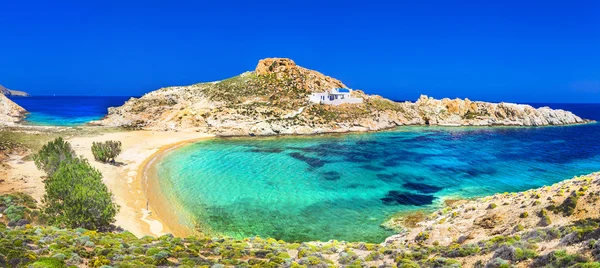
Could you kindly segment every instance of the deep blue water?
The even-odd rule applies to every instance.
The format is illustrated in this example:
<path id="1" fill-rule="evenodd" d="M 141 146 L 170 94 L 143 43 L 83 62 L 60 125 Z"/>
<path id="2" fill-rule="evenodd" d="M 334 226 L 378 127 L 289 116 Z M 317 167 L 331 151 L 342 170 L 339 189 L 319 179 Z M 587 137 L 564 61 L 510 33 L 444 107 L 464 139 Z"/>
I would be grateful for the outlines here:
<path id="1" fill-rule="evenodd" d="M 483 196 L 501 192 L 515 192 L 552 184 L 562 180 L 600 170 L 600 124 L 551 127 L 402 127 L 385 132 L 302 137 L 240 138 L 217 139 L 198 142 L 170 152 L 150 171 L 157 179 L 155 188 L 161 190 L 170 209 L 178 212 L 179 223 L 211 232 L 242 238 L 257 235 L 293 241 L 327 240 L 332 239 L 358 241 L 380 242 L 394 232 L 379 226 L 394 213 L 424 208 L 435 208 L 446 198 Z M 600 119 L 600 104 L 550 104 L 549 107 L 570 110 L 587 118 Z"/>
<path id="2" fill-rule="evenodd" d="M 25 119 L 26 123 L 36 125 L 73 126 L 82 125 L 90 121 L 97 120 L 106 115 L 108 107 L 114 107 L 123 105 L 130 97 L 116 96 L 34 96 L 30 97 L 11 97 L 12 100 L 27 110 L 29 113 Z"/>

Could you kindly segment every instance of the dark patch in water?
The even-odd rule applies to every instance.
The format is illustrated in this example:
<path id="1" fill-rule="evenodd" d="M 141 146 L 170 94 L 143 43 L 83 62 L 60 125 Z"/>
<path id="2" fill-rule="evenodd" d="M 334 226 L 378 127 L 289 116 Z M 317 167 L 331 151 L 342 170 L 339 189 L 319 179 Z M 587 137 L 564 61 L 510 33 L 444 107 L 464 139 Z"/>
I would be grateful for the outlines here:
<path id="1" fill-rule="evenodd" d="M 367 158 L 361 156 L 355 155 L 350 155 L 343 159 L 347 162 L 358 163 L 364 163 L 371 162 L 371 160 Z"/>
<path id="2" fill-rule="evenodd" d="M 359 188 L 364 186 L 363 185 L 356 183 L 352 183 L 354 184 L 350 184 L 346 186 L 346 188 L 353 189 Z"/>
<path id="3" fill-rule="evenodd" d="M 380 199 L 385 205 L 409 205 L 420 206 L 432 204 L 432 203 L 435 198 L 433 195 L 414 194 L 410 193 L 392 190 L 387 193 L 386 196 Z"/>
<path id="4" fill-rule="evenodd" d="M 419 191 L 419 192 L 424 193 L 430 194 L 431 193 L 435 193 L 443 189 L 444 188 L 421 183 L 408 182 L 403 184 L 403 188 L 404 187 L 408 189 Z"/>
<path id="5" fill-rule="evenodd" d="M 495 168 L 489 167 L 486 167 L 482 168 L 475 168 L 467 169 L 465 172 L 471 176 L 490 175 L 497 173 L 497 171 Z"/>
<path id="6" fill-rule="evenodd" d="M 381 164 L 385 167 L 394 167 L 398 166 L 398 163 L 399 161 L 393 159 L 389 159 L 387 160 L 386 160 Z"/>
<path id="7" fill-rule="evenodd" d="M 326 172 L 322 173 L 324 179 L 330 181 L 336 181 L 340 179 L 341 177 L 340 173 L 333 171 L 328 171 L 330 172 Z"/>
<path id="8" fill-rule="evenodd" d="M 527 170 L 529 171 L 538 172 L 545 172 L 548 170 L 541 168 L 535 167 L 531 167 Z"/>
<path id="9" fill-rule="evenodd" d="M 315 167 L 315 168 L 324 166 L 325 164 L 325 162 L 317 158 L 311 157 L 306 156 L 296 152 L 288 154 L 292 157 L 301 161 L 303 161 L 310 165 L 311 167 Z"/>
<path id="10" fill-rule="evenodd" d="M 384 168 L 379 167 L 372 165 L 367 165 L 369 164 L 360 166 L 360 168 L 367 170 L 374 171 L 382 171 L 386 169 Z"/>
<path id="11" fill-rule="evenodd" d="M 248 150 L 248 152 L 259 153 L 279 153 L 283 152 L 283 149 L 277 148 L 255 148 Z"/>

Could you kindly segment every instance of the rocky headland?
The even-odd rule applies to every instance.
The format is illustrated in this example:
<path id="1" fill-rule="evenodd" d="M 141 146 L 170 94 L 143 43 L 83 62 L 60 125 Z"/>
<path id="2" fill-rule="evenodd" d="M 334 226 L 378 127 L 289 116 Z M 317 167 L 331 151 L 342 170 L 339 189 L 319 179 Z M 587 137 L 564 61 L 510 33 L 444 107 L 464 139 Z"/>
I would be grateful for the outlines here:
<path id="1" fill-rule="evenodd" d="M 13 125 L 18 122 L 23 118 L 27 111 L 9 99 L 5 95 L 0 94 L 0 126 L 5 125 Z"/>
<path id="2" fill-rule="evenodd" d="M 1 85 L 0 86 L 0 93 L 1 95 L 10 96 L 28 97 L 31 96 L 27 93 L 23 91 L 13 90 L 8 89 Z"/>
<path id="3" fill-rule="evenodd" d="M 338 106 L 310 103 L 309 98 L 312 93 L 321 93 L 337 88 L 347 88 L 341 81 L 315 71 L 298 66 L 293 60 L 282 58 L 269 58 L 260 60 L 255 70 L 221 81 L 163 88 L 146 94 L 140 98 L 131 98 L 122 107 L 110 108 L 106 117 L 91 124 L 110 126 L 121 126 L 139 129 L 187 131 L 205 132 L 223 136 L 270 135 L 287 134 L 312 134 L 338 132 L 373 131 L 408 125 L 473 126 L 536 126 L 578 124 L 590 122 L 567 111 L 555 110 L 545 107 L 536 109 L 528 105 L 505 103 L 499 104 L 458 99 L 447 99 L 437 100 L 423 95 L 415 102 L 395 102 L 376 95 L 369 95 L 359 90 L 352 91 L 351 96 L 364 99 L 363 103 L 353 104 L 343 104 Z"/>

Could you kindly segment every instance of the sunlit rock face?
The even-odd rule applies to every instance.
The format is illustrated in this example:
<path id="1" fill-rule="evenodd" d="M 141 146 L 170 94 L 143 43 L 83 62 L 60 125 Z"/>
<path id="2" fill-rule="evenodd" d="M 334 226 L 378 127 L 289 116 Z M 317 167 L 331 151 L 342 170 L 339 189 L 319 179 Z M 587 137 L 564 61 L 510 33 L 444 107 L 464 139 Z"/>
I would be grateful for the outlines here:
<path id="1" fill-rule="evenodd" d="M 497 104 L 457 99 L 453 100 L 447 99 L 437 100 L 423 95 L 415 102 L 395 102 L 376 95 L 369 95 L 360 90 L 353 90 L 350 96 L 364 99 L 362 103 L 335 106 L 310 103 L 309 98 L 312 93 L 324 92 L 337 88 L 348 88 L 345 84 L 336 79 L 299 66 L 292 59 L 278 58 L 268 58 L 259 61 L 254 71 L 245 73 L 222 81 L 164 88 L 146 94 L 140 98 L 132 98 L 120 107 L 110 109 L 106 117 L 91 124 L 159 130 L 200 131 L 224 136 L 243 135 L 315 134 L 322 133 L 360 131 L 375 131 L 405 125 L 486 126 L 504 125 L 519 126 L 535 126 L 585 123 L 587 121 L 569 112 L 544 108 L 536 109 L 530 106 L 506 103 Z"/>
<path id="2" fill-rule="evenodd" d="M 26 112 L 24 109 L 12 101 L 2 94 L 0 94 L 0 125 L 10 125 L 15 123 L 21 120 Z"/>

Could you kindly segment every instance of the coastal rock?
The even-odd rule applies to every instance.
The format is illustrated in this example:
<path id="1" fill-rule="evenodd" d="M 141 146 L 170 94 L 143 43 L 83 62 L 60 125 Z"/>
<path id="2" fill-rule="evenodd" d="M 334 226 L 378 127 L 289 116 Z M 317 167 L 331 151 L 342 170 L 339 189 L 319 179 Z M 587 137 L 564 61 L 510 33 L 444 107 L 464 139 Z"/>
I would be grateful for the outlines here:
<path id="1" fill-rule="evenodd" d="M 21 120 L 26 113 L 25 109 L 24 109 L 9 99 L 5 95 L 0 94 L 0 125 L 11 125 Z"/>
<path id="2" fill-rule="evenodd" d="M 30 95 L 27 93 L 23 91 L 13 90 L 8 89 L 1 85 L 0 86 L 0 95 L 11 96 L 29 97 Z"/>
<path id="3" fill-rule="evenodd" d="M 412 241 L 422 233 L 427 233 L 431 237 L 424 243 L 429 244 L 450 245 L 456 242 L 473 244 L 500 236 L 520 235 L 526 239 L 533 238 L 539 235 L 535 229 L 549 227 L 560 228 L 585 219 L 597 219 L 600 215 L 599 203 L 596 194 L 600 192 L 600 173 L 593 173 L 560 182 L 552 185 L 517 193 L 500 193 L 490 196 L 456 202 L 446 202 L 447 206 L 440 209 L 411 227 L 402 225 L 402 219 L 394 218 L 390 219 L 388 223 L 383 224 L 389 228 L 400 229 L 405 231 L 386 239 L 386 244 L 403 244 Z M 563 239 L 548 246 L 563 246 L 581 242 L 586 239 L 577 231 L 565 232 Z M 548 209 L 554 207 L 564 207 L 563 203 L 570 203 L 573 208 L 570 213 L 558 213 Z M 577 193 L 578 199 L 573 201 L 568 193 Z M 600 232 L 589 232 L 590 237 L 600 234 Z M 540 226 L 539 221 L 544 220 L 549 223 Z"/>
<path id="4" fill-rule="evenodd" d="M 478 102 L 467 99 L 446 99 L 438 100 L 423 95 L 415 102 L 395 102 L 376 95 L 368 95 L 360 90 L 353 90 L 350 96 L 364 99 L 363 103 L 338 105 L 338 106 L 315 104 L 309 101 L 310 94 L 324 92 L 336 88 L 348 88 L 341 81 L 297 65 L 293 60 L 282 58 L 268 58 L 259 61 L 254 71 L 221 81 L 182 86 L 163 88 L 146 94 L 139 99 L 133 98 L 120 107 L 110 108 L 107 117 L 90 124 L 159 130 L 198 131 L 224 136 L 301 134 L 301 135 L 358 131 L 374 131 L 407 125 L 474 126 L 535 126 L 576 124 L 589 122 L 567 111 L 555 110 L 545 107 L 536 109 L 528 105 Z"/>

